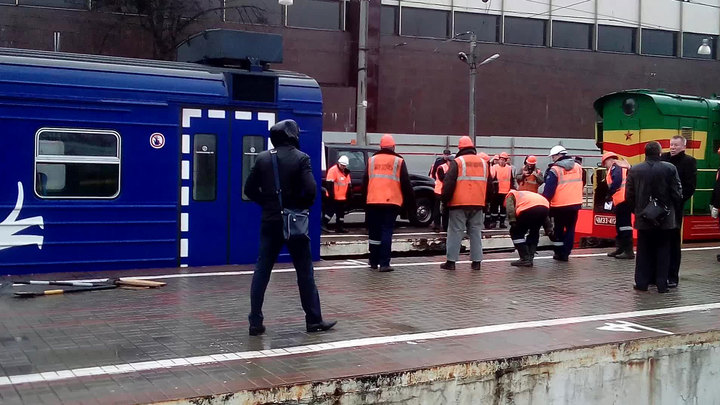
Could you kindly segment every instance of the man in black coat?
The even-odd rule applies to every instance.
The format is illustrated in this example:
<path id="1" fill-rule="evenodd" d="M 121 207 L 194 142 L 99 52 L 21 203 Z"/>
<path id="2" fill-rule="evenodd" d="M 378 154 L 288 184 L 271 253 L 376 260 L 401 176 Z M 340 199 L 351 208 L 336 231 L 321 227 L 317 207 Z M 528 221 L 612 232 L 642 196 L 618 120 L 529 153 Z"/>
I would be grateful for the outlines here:
<path id="1" fill-rule="evenodd" d="M 276 188 L 271 151 L 263 151 L 259 155 L 246 181 L 244 191 L 247 196 L 262 207 L 259 254 L 251 285 L 251 311 L 249 315 L 249 332 L 252 336 L 264 334 L 262 307 L 264 300 L 264 296 L 274 264 L 283 246 L 286 244 L 296 271 L 302 306 L 306 315 L 306 328 L 308 332 L 326 331 L 337 323 L 322 320 L 319 296 L 315 283 L 309 238 L 294 238 L 286 241 L 283 232 L 283 225 L 280 204 Z M 316 197 L 316 183 L 313 176 L 309 155 L 299 150 L 299 127 L 294 120 L 283 120 L 270 128 L 270 137 L 277 156 L 279 180 L 282 196 L 283 208 L 310 209 Z"/>
<path id="2" fill-rule="evenodd" d="M 670 266 L 668 277 L 668 286 L 671 288 L 677 287 L 679 280 L 679 271 L 681 259 L 681 233 L 683 218 L 684 205 L 693 195 L 696 188 L 697 170 L 696 159 L 685 154 L 687 139 L 680 135 L 675 135 L 670 140 L 670 151 L 662 154 L 661 160 L 672 163 L 676 167 L 682 186 L 682 202 L 675 212 L 678 228 L 672 232 Z"/>
<path id="3" fill-rule="evenodd" d="M 652 140 L 645 147 L 646 161 L 630 168 L 626 182 L 626 202 L 635 214 L 635 227 L 638 231 L 638 239 L 635 275 L 635 290 L 647 291 L 649 284 L 656 284 L 659 293 L 668 292 L 668 274 L 670 262 L 670 247 L 673 232 L 680 226 L 677 222 L 676 209 L 682 205 L 682 188 L 676 168 L 671 164 L 660 160 L 661 145 Z M 659 222 L 656 226 L 641 215 L 648 205 L 651 196 L 656 198 L 661 206 L 665 206 L 669 212 Z"/>

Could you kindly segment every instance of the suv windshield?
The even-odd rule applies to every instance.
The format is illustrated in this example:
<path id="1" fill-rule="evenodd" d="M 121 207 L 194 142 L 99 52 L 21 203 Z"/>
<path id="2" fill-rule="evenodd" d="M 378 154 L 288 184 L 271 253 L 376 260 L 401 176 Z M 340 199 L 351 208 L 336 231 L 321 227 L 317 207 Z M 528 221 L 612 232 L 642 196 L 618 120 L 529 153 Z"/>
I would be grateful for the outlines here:
<path id="1" fill-rule="evenodd" d="M 366 166 L 364 156 L 364 152 L 360 151 L 338 151 L 338 157 L 343 156 L 347 156 L 349 161 L 348 170 L 355 172 L 360 171 L 364 171 Z"/>

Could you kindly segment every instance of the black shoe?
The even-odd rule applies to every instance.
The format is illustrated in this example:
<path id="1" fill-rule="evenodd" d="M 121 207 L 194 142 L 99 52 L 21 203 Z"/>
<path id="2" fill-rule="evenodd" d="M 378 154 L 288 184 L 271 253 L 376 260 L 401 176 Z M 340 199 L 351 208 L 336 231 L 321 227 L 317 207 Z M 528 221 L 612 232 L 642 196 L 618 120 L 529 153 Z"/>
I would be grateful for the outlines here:
<path id="1" fill-rule="evenodd" d="M 499 228 L 502 229 L 507 229 L 507 225 L 503 222 L 504 223 L 500 223 Z"/>
<path id="2" fill-rule="evenodd" d="M 321 321 L 323 322 L 312 324 L 306 324 L 306 328 L 307 332 L 311 333 L 323 331 L 327 331 L 334 327 L 337 323 L 337 321 Z"/>
<path id="3" fill-rule="evenodd" d="M 664 294 L 669 292 L 669 289 L 667 288 L 663 289 L 658 289 L 658 293 L 663 294 Z"/>
<path id="4" fill-rule="evenodd" d="M 607 256 L 610 257 L 615 257 L 623 252 L 623 250 L 622 249 L 618 247 L 617 249 L 612 252 L 607 253 Z"/>
<path id="5" fill-rule="evenodd" d="M 533 262 L 528 260 L 522 259 L 518 260 L 517 260 L 510 263 L 511 266 L 520 267 L 533 267 Z"/>
<path id="6" fill-rule="evenodd" d="M 378 264 L 370 263 L 369 261 L 369 267 L 373 270 L 377 270 L 378 268 Z"/>
<path id="7" fill-rule="evenodd" d="M 635 259 L 635 255 L 633 251 L 631 250 L 627 251 L 627 250 L 613 257 L 617 258 L 615 259 L 619 259 L 630 260 Z"/>
<path id="8" fill-rule="evenodd" d="M 456 269 L 454 261 L 447 261 L 439 266 L 441 267 L 439 268 L 446 270 L 454 270 Z"/>
<path id="9" fill-rule="evenodd" d="M 390 266 L 382 266 L 377 270 L 380 272 L 390 272 L 394 271 L 394 268 Z"/>
<path id="10" fill-rule="evenodd" d="M 558 255 L 560 254 L 554 254 L 552 258 L 558 261 L 568 262 L 569 258 L 568 256 Z"/>
<path id="11" fill-rule="evenodd" d="M 250 326 L 249 329 L 249 335 L 252 336 L 257 336 L 261 335 L 265 333 L 266 329 L 263 325 L 258 325 L 260 326 Z"/>
<path id="12" fill-rule="evenodd" d="M 720 262 L 720 254 L 716 256 L 717 261 Z"/>
<path id="13" fill-rule="evenodd" d="M 678 287 L 678 283 L 677 282 L 673 282 L 669 281 L 667 283 L 667 287 L 670 288 L 676 288 Z"/>
<path id="14" fill-rule="evenodd" d="M 474 270 L 481 270 L 481 261 L 472 261 L 471 264 L 471 269 Z M 454 267 L 454 264 L 453 265 Z"/>
<path id="15" fill-rule="evenodd" d="M 648 291 L 648 287 L 646 286 L 644 287 L 640 287 L 636 285 L 633 285 L 633 289 L 639 291 Z"/>

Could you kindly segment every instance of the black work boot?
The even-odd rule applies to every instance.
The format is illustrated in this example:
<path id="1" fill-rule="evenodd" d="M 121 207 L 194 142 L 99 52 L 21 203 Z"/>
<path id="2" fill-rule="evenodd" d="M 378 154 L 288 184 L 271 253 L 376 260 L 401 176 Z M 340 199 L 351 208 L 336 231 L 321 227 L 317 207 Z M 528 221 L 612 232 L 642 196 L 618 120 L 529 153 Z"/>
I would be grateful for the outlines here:
<path id="1" fill-rule="evenodd" d="M 621 239 L 616 237 L 615 241 L 616 243 L 616 248 L 613 252 L 608 252 L 607 255 L 609 257 L 615 257 L 623 252 L 622 241 Z"/>
<path id="2" fill-rule="evenodd" d="M 528 245 L 524 243 L 515 245 L 519 255 L 520 259 L 516 261 L 510 262 L 511 266 L 520 267 L 532 267 L 533 263 L 530 255 Z"/>
<path id="3" fill-rule="evenodd" d="M 342 220 L 337 220 L 335 233 L 339 233 L 344 234 L 348 233 L 344 226 L 344 221 Z"/>
<path id="4" fill-rule="evenodd" d="M 471 264 L 471 269 L 474 270 L 481 270 L 481 261 L 472 261 Z"/>
<path id="5" fill-rule="evenodd" d="M 455 270 L 456 268 L 455 263 L 456 262 L 447 260 L 446 262 L 440 265 L 440 268 L 446 270 Z"/>
<path id="6" fill-rule="evenodd" d="M 635 255 L 633 249 L 633 242 L 632 237 L 628 238 L 625 238 L 620 241 L 620 246 L 621 252 L 615 256 L 616 259 L 620 259 L 631 260 L 635 258 Z"/>
<path id="7" fill-rule="evenodd" d="M 322 322 L 312 324 L 310 323 L 306 323 L 306 328 L 307 332 L 311 333 L 325 331 L 329 330 L 337 324 L 337 321 L 320 321 Z"/>

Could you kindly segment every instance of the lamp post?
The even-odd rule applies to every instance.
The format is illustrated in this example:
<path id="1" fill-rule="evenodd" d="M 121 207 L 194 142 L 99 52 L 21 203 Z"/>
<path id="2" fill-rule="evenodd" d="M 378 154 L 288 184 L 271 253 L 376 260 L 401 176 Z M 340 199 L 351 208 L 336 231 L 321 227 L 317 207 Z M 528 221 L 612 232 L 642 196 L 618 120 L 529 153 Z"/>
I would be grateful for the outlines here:
<path id="1" fill-rule="evenodd" d="M 469 131 L 468 135 L 477 144 L 476 140 L 475 127 L 475 86 L 477 71 L 477 67 L 487 64 L 499 58 L 500 54 L 494 54 L 478 64 L 477 61 L 476 49 L 477 43 L 477 35 L 473 32 L 469 31 L 464 33 L 458 34 L 453 38 L 463 35 L 470 34 L 470 53 L 468 54 L 461 52 L 458 53 L 458 58 L 469 66 L 470 70 L 469 77 Z"/>

